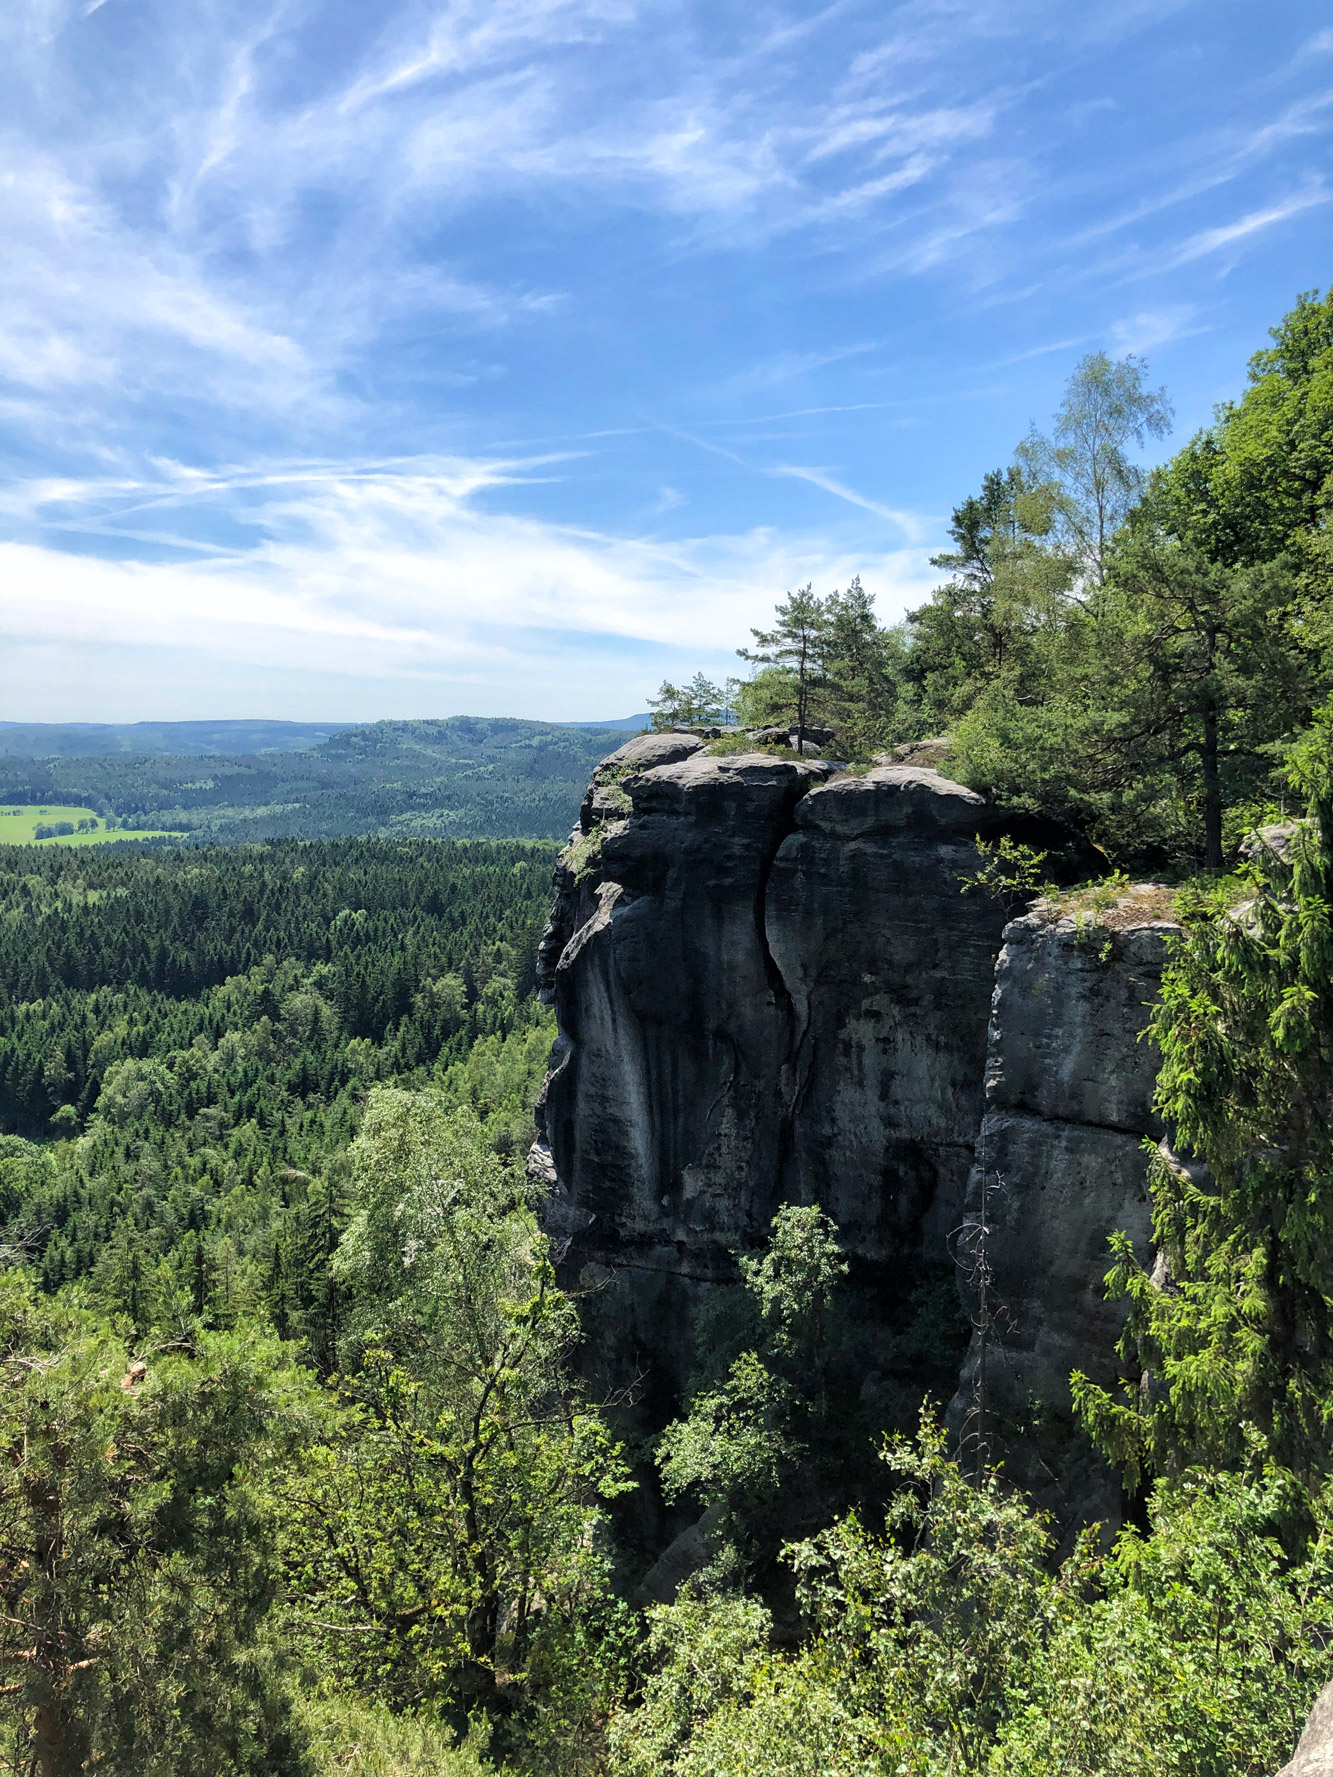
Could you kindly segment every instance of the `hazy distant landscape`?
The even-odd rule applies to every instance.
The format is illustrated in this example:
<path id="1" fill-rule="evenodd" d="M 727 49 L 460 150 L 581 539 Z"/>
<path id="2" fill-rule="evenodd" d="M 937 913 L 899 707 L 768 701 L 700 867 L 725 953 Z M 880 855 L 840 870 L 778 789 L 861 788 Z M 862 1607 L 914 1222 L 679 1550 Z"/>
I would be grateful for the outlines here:
<path id="1" fill-rule="evenodd" d="M 0 758 L 20 759 L 73 758 L 100 756 L 153 756 L 176 757 L 225 756 L 308 750 L 359 724 L 348 722 L 314 723 L 254 718 L 201 721 L 142 721 L 131 723 L 85 723 L 0 722 Z M 611 730 L 636 731 L 649 723 L 647 713 L 605 721 L 555 725 L 580 730 Z"/>
<path id="2" fill-rule="evenodd" d="M 143 721 L 132 723 L 66 723 L 0 722 L 0 758 L 78 757 L 110 755 L 143 756 L 155 755 L 196 756 L 298 750 L 316 746 L 346 728 L 350 723 L 310 724 L 284 720 L 226 719 L 210 721 Z"/>
<path id="3" fill-rule="evenodd" d="M 66 820 L 92 816 L 147 834 L 170 830 L 187 842 L 341 837 L 564 838 L 573 823 L 592 766 L 622 742 L 638 717 L 604 727 L 545 724 L 502 718 L 453 717 L 436 721 L 383 722 L 345 729 L 297 751 L 284 733 L 309 736 L 313 730 L 285 723 L 138 724 L 94 730 L 51 725 L 44 739 L 32 724 L 0 731 L 0 804 L 31 810 L 48 804 Z M 119 740 L 144 729 L 151 743 L 135 754 L 122 750 Z M 91 734 L 102 736 L 102 746 L 71 755 L 70 742 Z M 43 746 L 42 756 L 15 756 L 18 745 Z M 231 735 L 233 752 L 213 751 L 217 740 Z M 15 825 L 10 842 L 33 838 Z"/>

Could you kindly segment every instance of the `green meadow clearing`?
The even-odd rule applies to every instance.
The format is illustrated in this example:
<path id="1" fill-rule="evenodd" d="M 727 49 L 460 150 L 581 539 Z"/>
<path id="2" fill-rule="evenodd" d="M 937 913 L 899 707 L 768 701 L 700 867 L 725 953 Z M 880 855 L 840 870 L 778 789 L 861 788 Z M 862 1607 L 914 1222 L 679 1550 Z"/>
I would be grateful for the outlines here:
<path id="1" fill-rule="evenodd" d="M 179 836 L 168 834 L 164 830 L 132 831 L 118 827 L 109 831 L 104 820 L 92 808 L 66 805 L 12 805 L 0 805 L 0 844 L 30 844 L 78 846 L 134 839 Z M 59 824 L 67 824 L 75 828 L 75 832 L 37 838 L 37 827 L 50 827 Z M 92 823 L 82 831 L 77 830 L 80 822 Z"/>

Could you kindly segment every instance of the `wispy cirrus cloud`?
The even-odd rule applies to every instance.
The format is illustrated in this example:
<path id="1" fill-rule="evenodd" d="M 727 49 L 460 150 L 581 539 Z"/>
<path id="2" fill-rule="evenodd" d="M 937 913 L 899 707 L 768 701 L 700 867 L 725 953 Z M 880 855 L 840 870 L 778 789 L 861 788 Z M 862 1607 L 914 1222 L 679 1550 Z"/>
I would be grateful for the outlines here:
<path id="1" fill-rule="evenodd" d="M 1208 329 L 1197 323 L 1199 308 L 1192 304 L 1175 304 L 1141 311 L 1118 319 L 1109 330 L 1108 346 L 1115 355 L 1135 354 L 1141 356 L 1175 340 L 1192 337 Z"/>
<path id="2" fill-rule="evenodd" d="M 1303 189 L 1275 202 L 1253 210 L 1234 220 L 1201 231 L 1187 239 L 1170 261 L 1171 265 L 1183 265 L 1233 246 L 1262 231 L 1283 223 L 1304 212 L 1327 203 L 1333 194 L 1319 181 L 1308 183 Z"/>
<path id="3" fill-rule="evenodd" d="M 877 350 L 877 342 L 855 342 L 830 351 L 782 352 L 741 369 L 719 387 L 718 393 L 728 396 L 761 392 L 849 359 L 862 357 Z"/>
<path id="4" fill-rule="evenodd" d="M 64 634 L 153 655 L 152 685 L 212 650 L 248 673 L 265 657 L 379 683 L 538 686 L 542 647 L 608 662 L 742 634 L 785 584 L 860 570 L 890 609 L 931 578 L 921 564 L 946 512 L 1057 394 L 1065 363 L 1093 344 L 1163 356 L 1183 413 L 1206 418 L 1232 332 L 1238 366 L 1253 346 L 1253 306 L 1230 304 L 1246 278 L 1309 287 L 1315 231 L 1283 226 L 1327 201 L 1315 154 L 1333 120 L 1321 21 L 1311 0 L 1262 25 L 1236 0 L 1117 0 L 1089 13 L 1044 0 L 778 0 L 694 8 L 673 0 L 213 0 L 203 9 L 165 0 L 13 0 L 0 17 L 0 424 L 9 439 L 7 632 L 13 685 L 61 679 L 29 665 Z M 1189 342 L 1209 330 L 1208 369 Z"/>
<path id="5" fill-rule="evenodd" d="M 828 471 L 819 468 L 786 464 L 775 464 L 766 473 L 805 481 L 840 500 L 887 520 L 899 528 L 911 542 L 916 543 L 921 539 L 925 527 L 920 515 L 890 507 L 850 488 Z"/>
<path id="6" fill-rule="evenodd" d="M 500 463 L 451 460 L 348 464 L 288 464 L 202 476 L 169 464 L 157 481 L 45 482 L 12 490 L 5 501 L 11 520 L 45 518 L 52 531 L 81 527 L 121 538 L 177 533 L 191 525 L 208 528 L 209 510 L 228 497 L 245 497 L 257 542 L 158 561 L 72 555 L 46 543 L 0 543 L 0 620 L 15 646 L 135 644 L 224 660 L 463 691 L 480 677 L 520 688 L 551 710 L 551 686 L 540 687 L 541 656 L 524 637 L 544 636 L 552 647 L 586 642 L 593 651 L 644 650 L 643 683 L 624 695 L 641 702 L 658 660 L 679 656 L 683 632 L 698 655 L 725 656 L 793 564 L 793 540 L 762 529 L 671 541 L 610 535 L 488 511 L 478 496 L 544 472 L 550 458 Z M 888 610 L 918 593 L 926 567 L 920 550 L 885 550 L 868 565 L 810 537 L 795 554 L 807 576 L 844 580 L 859 568 L 877 576 Z M 592 692 L 600 665 L 583 678 L 576 665 L 560 691 L 570 716 Z M 22 692 L 10 683 L 8 708 Z"/>
<path id="7" fill-rule="evenodd" d="M 675 225 L 673 249 L 749 251 L 792 232 L 893 227 L 884 207 L 937 177 L 995 126 L 996 95 L 943 104 L 928 87 L 897 96 L 858 72 L 838 96 L 783 113 L 794 35 L 771 32 L 761 58 L 716 59 L 679 43 L 654 83 L 636 69 L 616 103 L 589 103 L 601 57 L 633 56 L 642 18 L 630 0 L 458 0 L 450 6 L 396 7 L 354 21 L 344 46 L 294 76 L 291 50 L 319 19 L 319 5 L 231 3 L 188 18 L 158 0 L 152 76 L 130 103 L 110 79 L 90 107 L 75 104 L 91 13 L 55 0 L 22 0 L 0 37 L 44 89 L 54 128 L 40 145 L 16 122 L 4 147 L 8 279 L 0 296 L 0 325 L 10 346 L 0 368 L 19 387 L 122 385 L 131 394 L 188 380 L 191 399 L 279 407 L 337 402 L 339 380 L 384 334 L 434 314 L 455 331 L 520 323 L 562 300 L 560 285 L 480 276 L 421 239 L 496 198 L 529 203 L 549 187 L 579 205 L 627 205 Z M 929 261 L 968 232 L 967 206 L 942 187 L 919 208 L 955 216 L 920 249 Z M 802 23 L 818 33 L 838 11 Z"/>

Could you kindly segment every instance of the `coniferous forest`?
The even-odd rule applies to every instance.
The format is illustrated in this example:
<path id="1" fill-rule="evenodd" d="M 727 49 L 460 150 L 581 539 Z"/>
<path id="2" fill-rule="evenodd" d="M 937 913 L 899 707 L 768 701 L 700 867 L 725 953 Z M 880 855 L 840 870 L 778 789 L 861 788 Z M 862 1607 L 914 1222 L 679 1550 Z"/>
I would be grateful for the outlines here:
<path id="1" fill-rule="evenodd" d="M 661 1436 L 624 1438 L 621 1402 L 594 1397 L 579 1374 L 581 1295 L 561 1286 L 525 1159 L 555 1023 L 534 990 L 556 844 L 524 838 L 272 837 L 257 843 L 0 848 L 0 1763 L 16 1773 L 205 1777 L 270 1774 L 748 1777 L 1261 1777 L 1283 1763 L 1333 1662 L 1333 1032 L 1333 295 L 1301 298 L 1213 427 L 1147 476 L 1133 452 L 1164 433 L 1168 403 L 1137 360 L 1085 359 L 1055 420 L 958 505 L 937 591 L 899 627 L 880 626 L 865 590 L 791 592 L 749 648 L 746 683 L 661 688 L 658 721 L 708 726 L 735 709 L 765 740 L 712 734 L 715 749 L 800 747 L 817 728 L 856 770 L 892 748 L 918 749 L 971 787 L 1082 842 L 1113 883 L 1150 868 L 1173 894 L 1182 932 L 1148 1022 L 1163 1057 L 1157 1106 L 1194 1166 L 1153 1164 L 1154 1271 L 1124 1238 L 1105 1255 L 1108 1290 L 1126 1300 L 1123 1391 L 1073 1378 L 1083 1432 L 1123 1478 L 1127 1527 L 1067 1536 L 983 1460 L 959 1464 L 939 1416 L 966 1328 L 949 1291 L 922 1290 L 900 1356 L 916 1387 L 849 1397 L 858 1309 L 838 1230 L 817 1205 L 784 1206 L 703 1321 L 692 1385 Z M 692 1506 L 706 1547 L 671 1603 L 645 1601 L 632 1570 L 637 1490 Z M 1022 906 L 1044 883 L 1038 851 L 997 851 L 990 887 Z M 60 761 L 61 783 L 95 791 L 103 762 Z M 1282 844 L 1242 849 L 1262 824 L 1281 823 Z"/>

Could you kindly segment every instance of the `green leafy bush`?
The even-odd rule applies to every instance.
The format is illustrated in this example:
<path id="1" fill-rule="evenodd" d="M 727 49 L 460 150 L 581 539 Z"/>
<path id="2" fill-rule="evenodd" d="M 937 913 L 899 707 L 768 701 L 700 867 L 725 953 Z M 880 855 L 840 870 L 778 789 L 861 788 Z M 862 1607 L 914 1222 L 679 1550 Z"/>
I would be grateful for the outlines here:
<path id="1" fill-rule="evenodd" d="M 794 1651 L 773 1646 L 769 1616 L 755 1600 L 694 1590 L 652 1612 L 648 1675 L 639 1702 L 619 1714 L 611 1732 L 614 1770 L 639 1777 L 699 1777 L 759 1772 L 771 1777 L 1113 1777 L 1259 1777 L 1284 1762 L 1333 1659 L 1333 1569 L 1326 1543 L 1329 1504 L 1322 1499 L 1293 1500 L 1291 1478 L 1256 1460 L 1244 1474 L 1189 1473 L 1153 1492 L 1146 1534 L 1130 1528 L 1102 1556 L 1092 1531 L 1056 1566 L 1052 1528 L 993 1474 L 972 1480 L 947 1458 L 944 1434 L 927 1418 L 916 1441 L 891 1440 L 884 1457 L 901 1482 L 880 1534 L 852 1515 L 786 1553 L 798 1577 L 810 1637 Z M 1316 1532 L 1292 1555 L 1277 1535 L 1298 1510 L 1316 1522 Z"/>

